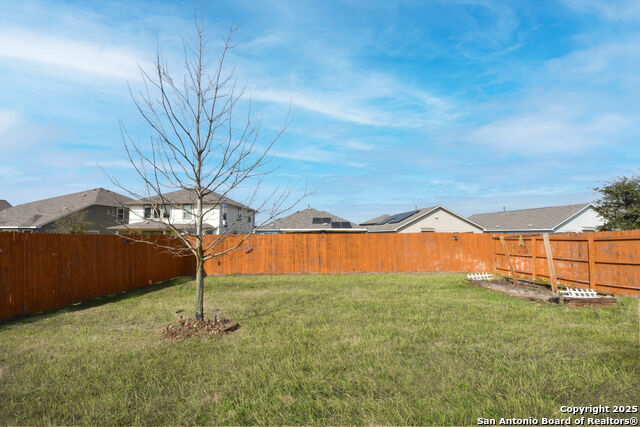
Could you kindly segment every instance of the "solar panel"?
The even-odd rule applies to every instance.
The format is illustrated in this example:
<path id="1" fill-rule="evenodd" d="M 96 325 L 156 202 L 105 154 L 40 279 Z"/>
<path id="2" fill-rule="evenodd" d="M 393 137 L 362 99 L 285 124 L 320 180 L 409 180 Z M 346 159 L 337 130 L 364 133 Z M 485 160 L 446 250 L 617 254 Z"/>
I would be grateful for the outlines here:
<path id="1" fill-rule="evenodd" d="M 394 216 L 389 216 L 391 217 L 388 217 L 377 223 L 376 225 L 381 225 L 385 224 L 390 221 L 393 217 Z"/>
<path id="2" fill-rule="evenodd" d="M 393 224 L 398 223 L 411 216 L 420 211 L 416 210 L 415 210 L 413 211 L 405 212 L 393 215 L 379 223 L 378 224 L 378 225 L 387 224 L 385 223 Z"/>
<path id="3" fill-rule="evenodd" d="M 331 222 L 331 227 L 334 228 L 352 228 L 352 226 L 350 222 L 346 221 L 334 221 L 336 222 Z"/>
<path id="4" fill-rule="evenodd" d="M 312 220 L 312 224 L 327 224 L 331 222 L 331 218 L 329 217 L 313 217 Z"/>

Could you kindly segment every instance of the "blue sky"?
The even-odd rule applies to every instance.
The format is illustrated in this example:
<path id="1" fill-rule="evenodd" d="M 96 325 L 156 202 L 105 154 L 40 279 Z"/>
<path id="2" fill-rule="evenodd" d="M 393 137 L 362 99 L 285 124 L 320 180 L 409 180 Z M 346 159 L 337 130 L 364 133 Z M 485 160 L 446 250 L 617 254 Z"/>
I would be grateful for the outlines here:
<path id="1" fill-rule="evenodd" d="M 230 24 L 239 26 L 229 63 L 254 99 L 253 110 L 261 113 L 265 140 L 284 122 L 291 104 L 290 126 L 274 149 L 272 161 L 281 167 L 268 179 L 264 189 L 297 183 L 299 191 L 307 183 L 318 190 L 302 203 L 357 221 L 439 203 L 463 214 L 589 201 L 598 196 L 591 189 L 610 177 L 637 172 L 640 161 L 640 2 L 622 0 L 486 1 L 482 0 L 402 1 L 208 1 L 206 24 L 213 52 Z M 136 134 L 145 135 L 130 98 L 126 84 L 139 85 L 138 65 L 147 66 L 152 60 L 157 41 L 171 63 L 179 63 L 180 39 L 192 29 L 192 17 L 201 2 L 78 2 L 0 1 L 0 196 L 15 204 L 100 186 L 115 189 L 96 163 L 132 188 L 140 185 L 126 161 L 119 132 L 120 120 Z"/>

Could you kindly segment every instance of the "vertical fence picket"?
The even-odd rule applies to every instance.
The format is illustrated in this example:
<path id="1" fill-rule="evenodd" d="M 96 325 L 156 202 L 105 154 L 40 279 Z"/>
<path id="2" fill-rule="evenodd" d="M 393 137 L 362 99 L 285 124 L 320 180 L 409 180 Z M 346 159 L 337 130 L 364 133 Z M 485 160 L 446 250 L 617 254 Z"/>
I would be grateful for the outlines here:
<path id="1" fill-rule="evenodd" d="M 588 253 L 589 273 L 589 288 L 595 290 L 596 288 L 596 269 L 595 256 L 596 258 L 595 251 L 595 242 L 593 234 L 590 234 L 588 238 L 588 248 L 587 255 Z"/>

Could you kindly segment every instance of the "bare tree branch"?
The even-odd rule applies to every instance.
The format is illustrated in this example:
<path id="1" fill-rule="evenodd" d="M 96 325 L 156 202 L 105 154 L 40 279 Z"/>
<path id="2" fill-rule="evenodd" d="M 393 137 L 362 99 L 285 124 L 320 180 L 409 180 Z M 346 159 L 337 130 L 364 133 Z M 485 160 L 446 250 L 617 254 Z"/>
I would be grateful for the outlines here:
<path id="1" fill-rule="evenodd" d="M 143 84 L 139 90 L 128 89 L 136 110 L 150 132 L 149 142 L 141 143 L 121 124 L 121 136 L 127 158 L 146 189 L 142 195 L 107 174 L 116 186 L 144 203 L 138 221 L 132 221 L 133 211 L 129 214 L 129 223 L 121 228 L 132 232 L 141 228 L 141 223 L 171 233 L 166 242 L 157 242 L 129 233 L 126 238 L 136 242 L 153 244 L 179 256 L 192 255 L 196 262 L 196 290 L 195 315 L 198 320 L 204 316 L 203 287 L 205 262 L 235 250 L 254 234 L 258 228 L 291 209 L 310 192 L 306 190 L 292 201 L 292 187 L 276 188 L 258 202 L 263 179 L 274 171 L 266 167 L 270 150 L 283 135 L 289 123 L 289 113 L 281 129 L 264 144 L 257 146 L 261 135 L 260 121 L 256 122 L 251 112 L 251 99 L 246 103 L 247 113 L 240 126 L 235 126 L 236 110 L 244 95 L 244 89 L 238 87 L 233 70 L 227 71 L 226 62 L 236 29 L 231 25 L 223 40 L 216 66 L 209 68 L 208 51 L 203 19 L 195 18 L 193 40 L 183 39 L 183 74 L 177 78 L 171 73 L 158 45 L 152 70 L 139 69 Z M 241 205 L 230 201 L 241 189 L 248 190 L 248 201 Z M 232 246 L 218 249 L 228 236 L 237 233 L 243 234 Z M 232 206 L 237 215 L 222 222 L 228 206 Z M 259 225 L 254 219 L 259 213 L 265 217 Z M 212 219 L 218 222 L 210 225 L 216 230 L 206 229 Z M 176 198 L 175 190 L 182 190 L 181 197 Z M 216 234 L 205 239 L 205 235 L 212 231 Z M 164 215 L 167 208 L 174 214 Z"/>

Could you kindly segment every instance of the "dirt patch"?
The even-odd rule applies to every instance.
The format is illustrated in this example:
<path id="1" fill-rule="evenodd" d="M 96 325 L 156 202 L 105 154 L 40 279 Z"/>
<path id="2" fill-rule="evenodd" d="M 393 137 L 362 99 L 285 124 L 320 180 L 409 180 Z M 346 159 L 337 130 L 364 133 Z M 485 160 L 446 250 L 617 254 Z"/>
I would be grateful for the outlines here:
<path id="1" fill-rule="evenodd" d="M 219 402 L 222 398 L 222 395 L 218 393 L 214 393 L 214 394 L 206 396 L 204 400 L 202 401 L 206 404 L 215 404 Z"/>
<path id="2" fill-rule="evenodd" d="M 533 301 L 561 304 L 565 304 L 572 307 L 591 306 L 608 306 L 615 305 L 617 300 L 614 296 L 600 294 L 595 298 L 584 298 L 564 296 L 553 293 L 550 285 L 532 282 L 520 279 L 518 279 L 518 285 L 515 285 L 511 279 L 505 278 L 494 280 L 467 280 L 471 283 L 478 286 L 507 294 L 513 296 Z"/>
<path id="3" fill-rule="evenodd" d="M 295 402 L 295 399 L 290 395 L 286 395 L 284 396 L 280 396 L 279 398 L 282 403 L 286 406 L 289 406 Z"/>
<path id="4" fill-rule="evenodd" d="M 172 340 L 182 340 L 190 337 L 201 336 L 216 336 L 230 333 L 239 329 L 240 324 L 229 319 L 223 318 L 216 321 L 209 319 L 200 320 L 188 319 L 183 318 L 172 324 L 162 329 L 163 335 Z"/>

